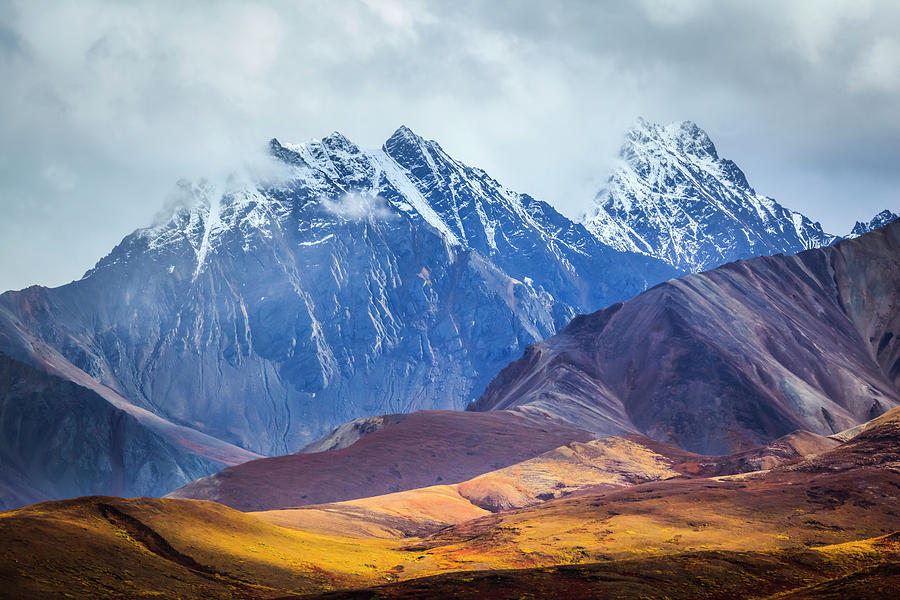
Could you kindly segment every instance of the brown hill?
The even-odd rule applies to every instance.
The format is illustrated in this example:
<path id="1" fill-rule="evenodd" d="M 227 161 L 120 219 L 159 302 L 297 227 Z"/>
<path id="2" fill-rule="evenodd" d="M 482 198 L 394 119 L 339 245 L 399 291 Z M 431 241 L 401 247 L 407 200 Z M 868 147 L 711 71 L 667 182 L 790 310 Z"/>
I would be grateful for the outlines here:
<path id="1" fill-rule="evenodd" d="M 503 370 L 471 409 L 481 411 L 506 409 L 551 416 L 605 434 L 640 433 L 693 451 L 718 454 L 759 446 L 799 428 L 827 436 L 875 417 L 900 403 L 900 225 L 900 221 L 853 240 L 791 256 L 764 257 L 728 264 L 715 270 L 662 284 L 628 301 L 588 315 L 576 317 L 562 332 L 528 349 L 524 357 Z"/>
<path id="2" fill-rule="evenodd" d="M 593 436 L 586 431 L 545 418 L 533 418 L 506 411 L 483 413 L 444 411 L 420 411 L 412 414 L 384 416 L 384 425 L 347 447 L 327 452 L 296 454 L 247 462 L 193 482 L 171 493 L 166 497 L 208 499 L 245 511 L 269 510 L 361 498 L 434 485 L 457 483 L 481 474 L 520 462 L 573 441 L 590 441 Z"/>
<path id="3" fill-rule="evenodd" d="M 252 513 L 275 524 L 319 533 L 355 537 L 380 537 L 384 538 L 428 535 L 444 528 L 495 512 L 532 506 L 554 499 L 574 495 L 595 494 L 648 482 L 679 477 L 702 477 L 740 473 L 796 463 L 832 448 L 839 442 L 804 432 L 796 432 L 765 447 L 736 454 L 717 457 L 695 455 L 641 436 L 613 437 L 587 442 L 574 442 L 519 463 L 483 474 L 459 484 L 433 486 L 363 499 Z"/>

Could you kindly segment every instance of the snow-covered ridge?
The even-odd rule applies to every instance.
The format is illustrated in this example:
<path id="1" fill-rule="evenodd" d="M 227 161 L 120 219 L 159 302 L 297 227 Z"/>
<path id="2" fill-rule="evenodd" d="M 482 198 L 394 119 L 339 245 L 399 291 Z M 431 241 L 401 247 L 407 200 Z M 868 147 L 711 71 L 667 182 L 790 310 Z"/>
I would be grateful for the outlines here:
<path id="1" fill-rule="evenodd" d="M 868 223 L 857 221 L 847 238 L 856 238 L 875 229 L 882 227 L 900 218 L 900 215 L 889 210 L 885 209 L 877 214 Z"/>
<path id="2" fill-rule="evenodd" d="M 298 144 L 270 140 L 269 153 L 288 167 L 289 176 L 273 186 L 263 186 L 249 180 L 240 185 L 233 182 L 227 191 L 219 191 L 204 182 L 198 184 L 180 183 L 182 202 L 166 221 L 135 232 L 130 239 L 151 251 L 165 254 L 171 246 L 190 245 L 196 259 L 193 276 L 201 272 L 209 256 L 234 231 L 245 237 L 245 250 L 250 248 L 255 237 L 269 238 L 281 227 L 292 209 L 283 198 L 303 189 L 303 197 L 326 206 L 336 206 L 349 197 L 366 198 L 400 216 L 420 222 L 438 232 L 448 247 L 470 248 L 489 256 L 528 249 L 521 244 L 533 245 L 535 236 L 563 261 L 570 251 L 587 256 L 589 234 L 554 210 L 551 206 L 505 187 L 482 170 L 465 165 L 448 155 L 436 142 L 423 139 L 403 125 L 378 149 L 363 150 L 338 132 Z M 316 237 L 299 242 L 299 246 L 310 246 L 346 212 L 338 210 L 301 224 L 301 228 L 319 232 Z M 95 269 L 122 259 L 121 252 L 102 260 Z M 373 209 L 368 216 L 376 218 L 381 214 Z M 354 216 L 367 216 L 362 208 Z"/>
<path id="3" fill-rule="evenodd" d="M 659 258 L 681 269 L 697 272 L 737 259 L 766 254 L 789 253 L 829 244 L 837 239 L 802 214 L 786 209 L 773 199 L 757 193 L 749 184 L 744 174 L 734 162 L 720 157 L 714 144 L 705 131 L 690 121 L 665 125 L 650 123 L 641 119 L 627 134 L 620 152 L 620 162 L 604 188 L 596 195 L 594 208 L 582 218 L 585 226 L 601 241 L 619 250 L 637 252 Z"/>

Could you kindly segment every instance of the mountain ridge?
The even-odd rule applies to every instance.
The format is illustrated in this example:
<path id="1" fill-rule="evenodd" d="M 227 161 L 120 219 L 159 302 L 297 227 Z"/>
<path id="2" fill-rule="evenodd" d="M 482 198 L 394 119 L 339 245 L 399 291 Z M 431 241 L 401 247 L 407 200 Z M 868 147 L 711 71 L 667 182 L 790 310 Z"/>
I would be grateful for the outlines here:
<path id="1" fill-rule="evenodd" d="M 839 237 L 824 233 L 821 226 L 798 212 L 788 210 L 771 198 L 760 195 L 750 186 L 744 173 L 733 161 L 720 157 L 709 135 L 690 120 L 662 126 L 640 119 L 627 133 L 619 154 L 619 165 L 595 198 L 595 206 L 583 216 L 583 224 L 599 238 L 614 248 L 638 252 L 659 258 L 678 268 L 691 272 L 700 272 L 737 259 L 779 253 L 788 254 L 833 243 Z"/>

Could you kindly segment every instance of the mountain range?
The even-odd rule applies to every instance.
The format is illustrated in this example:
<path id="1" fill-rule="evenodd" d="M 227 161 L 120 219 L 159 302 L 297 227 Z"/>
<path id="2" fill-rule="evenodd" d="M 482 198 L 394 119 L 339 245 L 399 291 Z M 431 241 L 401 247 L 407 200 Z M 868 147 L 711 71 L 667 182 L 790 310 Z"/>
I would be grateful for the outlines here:
<path id="1" fill-rule="evenodd" d="M 684 273 L 729 260 L 832 243 L 820 227 L 753 192 L 735 164 L 718 159 L 710 138 L 692 122 L 663 127 L 642 122 L 628 134 L 623 154 L 629 167 L 614 173 L 609 188 L 636 208 L 609 216 L 630 233 L 651 222 L 650 213 L 673 218 L 682 196 L 681 215 L 690 215 L 693 234 L 640 245 L 631 233 L 609 237 L 597 226 L 599 211 L 580 224 L 543 202 L 508 189 L 482 171 L 453 159 L 438 145 L 401 126 L 378 150 L 362 150 L 339 133 L 298 145 L 271 140 L 267 149 L 280 167 L 277 178 L 235 177 L 220 189 L 207 182 L 179 182 L 170 211 L 151 226 L 131 233 L 79 281 L 54 289 L 35 287 L 0 295 L 0 342 L 4 471 L 0 475 L 4 506 L 89 493 L 160 495 L 197 478 L 259 457 L 293 453 L 350 420 L 429 409 L 461 409 L 478 398 L 491 380 L 528 347 L 565 327 L 576 315 L 607 307 Z M 742 429 L 743 443 L 683 441 L 693 448 L 721 451 L 772 439 L 797 419 L 790 415 L 776 426 Z M 616 408 L 575 427 L 597 433 L 643 430 Z M 847 412 L 830 407 L 827 413 L 842 424 L 862 420 L 871 408 Z M 738 205 L 760 218 L 731 219 Z"/>
<path id="2" fill-rule="evenodd" d="M 678 272 L 653 258 L 613 250 L 547 204 L 505 188 L 482 171 L 456 162 L 438 146 L 401 127 L 378 151 L 363 151 L 339 134 L 298 146 L 272 140 L 268 148 L 287 174 L 274 184 L 252 185 L 236 180 L 220 195 L 207 184 L 180 184 L 178 205 L 167 219 L 129 235 L 80 280 L 56 289 L 34 287 L 0 296 L 0 353 L 93 390 L 116 408 L 134 414 L 147 411 L 166 424 L 155 430 L 179 449 L 182 467 L 161 480 L 141 478 L 122 488 L 124 494 L 158 494 L 219 468 L 250 456 L 292 453 L 345 421 L 375 414 L 426 409 L 462 409 L 500 369 L 528 345 L 551 334 L 578 313 L 624 299 Z M 190 428 L 226 447 L 216 457 L 194 441 L 186 444 L 180 428 Z M 8 459 L 27 473 L 23 458 L 36 452 L 23 437 Z M 18 432 L 25 414 L 12 410 L 4 412 L 6 429 Z M 118 449 L 87 444 L 80 455 L 103 457 Z M 46 409 L 43 419 L 67 419 L 64 410 Z M 65 442 L 55 438 L 31 442 L 54 446 Z"/>
<path id="3" fill-rule="evenodd" d="M 868 222 L 863 222 L 857 221 L 848 236 L 849 238 L 856 237 L 885 226 L 890 223 L 897 220 L 900 216 L 889 210 L 883 210 L 874 217 Z"/>
<path id="4" fill-rule="evenodd" d="M 735 165 L 719 158 L 707 135 L 690 122 L 663 127 L 641 122 L 628 135 L 620 168 L 592 215 L 579 223 L 449 157 L 439 146 L 401 127 L 379 150 L 362 150 L 339 134 L 299 145 L 272 140 L 267 147 L 278 168 L 262 178 L 233 178 L 223 187 L 182 182 L 165 215 L 125 239 L 77 282 L 55 289 L 35 287 L 0 295 L 0 595 L 18 598 L 401 598 L 852 598 L 891 597 L 900 581 L 900 521 L 896 509 L 900 430 L 900 220 L 886 210 L 842 239 L 752 191 Z M 602 210 L 622 231 L 616 248 L 595 225 Z"/>
<path id="5" fill-rule="evenodd" d="M 800 428 L 826 436 L 845 430 L 900 405 L 900 345 L 894 334 L 900 326 L 900 226 L 900 222 L 835 245 L 790 256 L 758 257 L 664 283 L 630 300 L 575 319 L 558 334 L 529 348 L 523 357 L 502 371 L 471 410 L 515 409 L 530 414 L 550 415 L 602 434 L 640 433 L 695 452 L 724 453 L 760 445 Z"/>
<path id="6" fill-rule="evenodd" d="M 503 369 L 465 414 L 425 411 L 402 417 L 386 415 L 355 423 L 355 436 L 339 429 L 305 453 L 253 460 L 227 469 L 173 491 L 168 497 L 213 500 L 241 510 L 272 510 L 366 497 L 464 480 L 517 462 L 516 456 L 537 455 L 550 449 L 554 440 L 568 436 L 577 443 L 603 436 L 638 436 L 704 456 L 749 452 L 800 430 L 821 438 L 841 433 L 900 406 L 900 342 L 894 334 L 900 326 L 900 221 L 860 237 L 791 256 L 758 257 L 661 284 L 629 300 L 575 319 L 559 333 L 527 349 L 524 356 Z"/>

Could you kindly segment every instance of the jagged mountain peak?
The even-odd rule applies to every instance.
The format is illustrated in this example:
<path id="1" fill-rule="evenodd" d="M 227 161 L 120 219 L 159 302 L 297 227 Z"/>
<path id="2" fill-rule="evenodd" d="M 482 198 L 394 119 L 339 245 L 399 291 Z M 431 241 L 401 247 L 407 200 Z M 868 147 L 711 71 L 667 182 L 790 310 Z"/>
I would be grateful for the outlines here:
<path id="1" fill-rule="evenodd" d="M 401 125 L 383 144 L 382 149 L 386 154 L 408 169 L 413 166 L 420 166 L 434 168 L 435 163 L 444 162 L 451 162 L 452 160 L 444 151 L 436 141 L 428 140 L 417 134 L 405 125 Z"/>
<path id="2" fill-rule="evenodd" d="M 388 139 L 385 143 L 387 144 L 392 140 L 400 140 L 423 141 L 425 140 L 417 134 L 410 128 L 404 124 L 401 124 Z"/>
<path id="3" fill-rule="evenodd" d="M 857 221 L 848 237 L 854 238 L 884 226 L 900 218 L 900 215 L 889 210 L 885 209 L 877 214 L 868 222 Z"/>
<path id="4" fill-rule="evenodd" d="M 595 198 L 595 206 L 583 219 L 585 226 L 603 242 L 617 249 L 638 252 L 659 258 L 680 269 L 698 272 L 738 259 L 767 254 L 790 253 L 831 243 L 837 238 L 822 231 L 821 226 L 799 213 L 786 209 L 771 198 L 756 193 L 739 167 L 731 160 L 720 157 L 712 140 L 704 130 L 691 121 L 661 125 L 641 119 L 627 133 L 620 154 L 620 163 Z"/>
<path id="5" fill-rule="evenodd" d="M 669 266 L 647 257 L 617 253 L 546 203 L 504 187 L 482 170 L 466 165 L 403 126 L 379 149 L 362 149 L 339 132 L 297 144 L 274 137 L 267 142 L 270 153 L 286 165 L 275 181 L 245 178 L 226 187 L 183 183 L 178 186 L 179 207 L 156 224 L 130 234 L 68 291 L 46 293 L 75 303 L 89 297 L 102 313 L 89 323 L 103 322 L 103 337 L 68 312 L 47 319 L 77 332 L 78 343 L 61 349 L 76 367 L 118 389 L 138 405 L 182 422 L 200 423 L 206 433 L 264 453 L 290 451 L 347 419 L 369 414 L 425 408 L 461 408 L 502 365 L 529 344 L 552 333 L 578 313 L 618 301 L 676 274 Z M 0 311 L 0 351 L 3 328 L 44 327 L 25 312 L 5 323 Z M 159 350 L 149 357 L 142 350 L 148 342 Z M 164 380 L 154 378 L 163 367 L 173 374 Z"/>
<path id="6" fill-rule="evenodd" d="M 708 134 L 693 121 L 686 120 L 681 122 L 664 125 L 651 122 L 639 116 L 635 125 L 628 130 L 622 152 L 637 151 L 639 146 L 645 149 L 674 149 L 681 153 L 697 157 L 710 157 L 715 160 L 719 158 L 714 144 Z"/>
<path id="7" fill-rule="evenodd" d="M 354 155 L 362 153 L 361 148 L 339 131 L 334 131 L 321 138 L 313 138 L 301 143 L 291 143 L 281 142 L 276 138 L 272 138 L 269 143 L 270 150 L 276 157 L 285 159 L 282 150 L 287 150 L 300 155 L 306 159 L 305 155 L 311 155 L 317 159 L 321 159 L 325 155 L 332 155 L 341 153 L 347 155 Z M 295 162 L 290 159 L 286 162 Z"/>
<path id="8" fill-rule="evenodd" d="M 338 131 L 334 131 L 321 140 L 322 144 L 333 149 L 342 149 L 348 151 L 359 151 L 358 146 L 340 132 Z"/>

